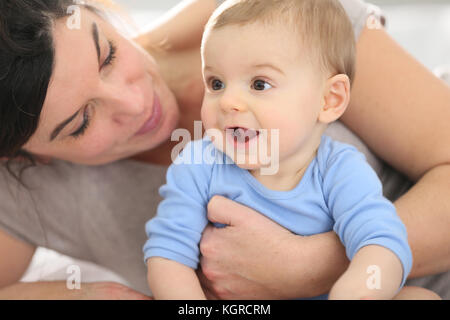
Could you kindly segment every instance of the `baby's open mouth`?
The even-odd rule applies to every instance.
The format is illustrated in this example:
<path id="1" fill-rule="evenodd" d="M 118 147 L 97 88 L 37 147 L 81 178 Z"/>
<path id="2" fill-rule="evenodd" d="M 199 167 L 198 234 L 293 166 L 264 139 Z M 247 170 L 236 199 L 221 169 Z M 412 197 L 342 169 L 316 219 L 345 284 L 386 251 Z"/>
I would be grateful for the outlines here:
<path id="1" fill-rule="evenodd" d="M 250 141 L 252 139 L 258 136 L 260 133 L 258 130 L 250 129 L 242 127 L 231 127 L 226 129 L 230 131 L 231 131 L 231 135 L 236 143 L 246 143 Z"/>

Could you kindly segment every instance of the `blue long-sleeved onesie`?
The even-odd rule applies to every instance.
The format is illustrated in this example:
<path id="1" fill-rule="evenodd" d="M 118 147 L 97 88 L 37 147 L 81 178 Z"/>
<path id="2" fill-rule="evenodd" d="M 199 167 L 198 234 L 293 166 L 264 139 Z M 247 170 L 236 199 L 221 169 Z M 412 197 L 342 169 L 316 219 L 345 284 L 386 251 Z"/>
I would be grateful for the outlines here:
<path id="1" fill-rule="evenodd" d="M 214 195 L 220 195 L 250 207 L 297 234 L 306 236 L 334 230 L 341 240 L 346 249 L 347 256 L 351 260 L 358 250 L 367 245 L 378 245 L 388 248 L 397 255 L 403 266 L 403 285 L 412 267 L 412 255 L 408 244 L 406 229 L 397 215 L 394 205 L 383 196 L 381 184 L 376 174 L 366 161 L 364 155 L 353 146 L 332 140 L 329 136 L 323 135 L 315 158 L 311 161 L 298 185 L 290 191 L 276 191 L 266 188 L 247 171 L 238 167 L 223 153 L 215 148 L 210 140 L 206 138 L 188 143 L 174 164 L 169 167 L 167 174 L 167 183 L 160 188 L 160 194 L 164 199 L 158 206 L 157 215 L 146 224 L 146 231 L 149 238 L 143 247 L 145 259 L 155 256 L 171 259 L 195 269 L 199 261 L 199 244 L 202 233 L 208 222 L 206 209 L 209 201 Z"/>

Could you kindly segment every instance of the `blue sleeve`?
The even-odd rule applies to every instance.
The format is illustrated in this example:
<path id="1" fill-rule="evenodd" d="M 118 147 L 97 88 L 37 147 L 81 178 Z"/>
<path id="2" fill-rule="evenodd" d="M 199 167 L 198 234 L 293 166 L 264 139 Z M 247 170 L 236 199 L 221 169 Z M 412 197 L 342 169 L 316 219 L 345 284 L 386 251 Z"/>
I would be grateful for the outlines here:
<path id="1" fill-rule="evenodd" d="M 199 257 L 199 244 L 202 233 L 208 222 L 206 209 L 208 201 L 208 193 L 212 164 L 200 164 L 201 160 L 194 162 L 194 149 L 202 146 L 202 141 L 198 140 L 192 143 L 188 143 L 176 160 L 169 168 L 167 172 L 166 183 L 158 190 L 163 199 L 158 206 L 156 216 L 146 223 L 145 227 L 148 238 L 144 246 L 144 261 L 151 257 L 157 256 L 176 261 L 194 269 L 198 267 Z M 182 163 L 190 159 L 191 163 Z"/>
<path id="2" fill-rule="evenodd" d="M 334 230 L 341 240 L 346 249 L 347 256 L 351 260 L 359 249 L 368 245 L 379 245 L 391 250 L 401 261 L 403 268 L 403 278 L 401 286 L 403 286 L 412 267 L 412 254 L 408 242 L 406 229 L 396 212 L 394 205 L 383 196 L 381 183 L 376 174 L 365 159 L 364 155 L 351 146 L 347 146 L 330 156 L 323 176 L 325 200 L 335 222 Z"/>

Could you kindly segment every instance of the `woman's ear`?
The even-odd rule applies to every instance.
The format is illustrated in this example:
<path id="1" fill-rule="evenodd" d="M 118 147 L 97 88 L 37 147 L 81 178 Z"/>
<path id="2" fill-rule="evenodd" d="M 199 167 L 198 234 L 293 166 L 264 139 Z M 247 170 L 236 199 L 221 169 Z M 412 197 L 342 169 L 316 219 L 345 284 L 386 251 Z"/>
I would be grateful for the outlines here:
<path id="1" fill-rule="evenodd" d="M 345 111 L 349 103 L 350 97 L 350 81 L 347 75 L 343 74 L 339 74 L 334 76 L 327 80 L 323 97 L 323 106 L 319 114 L 318 120 L 319 122 L 328 124 L 338 119 Z"/>

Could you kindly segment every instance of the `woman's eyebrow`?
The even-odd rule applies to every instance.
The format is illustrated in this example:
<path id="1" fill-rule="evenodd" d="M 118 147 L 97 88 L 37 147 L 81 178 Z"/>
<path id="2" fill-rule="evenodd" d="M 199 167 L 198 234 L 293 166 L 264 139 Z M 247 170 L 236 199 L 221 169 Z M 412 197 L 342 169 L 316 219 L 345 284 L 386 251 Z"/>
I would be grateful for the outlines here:
<path id="1" fill-rule="evenodd" d="M 58 125 L 56 127 L 52 132 L 50 136 L 50 142 L 52 142 L 65 127 L 78 115 L 81 109 L 81 107 L 78 111 L 67 119 L 62 122 Z M 100 52 L 99 37 L 97 24 L 95 22 L 92 24 L 92 28 L 91 30 L 94 43 L 96 50 L 99 63 L 100 65 Z"/>
<path id="2" fill-rule="evenodd" d="M 92 34 L 94 41 L 97 53 L 98 59 L 99 65 L 100 63 L 100 52 L 99 37 L 98 28 L 96 23 L 94 22 L 93 21 L 92 28 Z"/>

